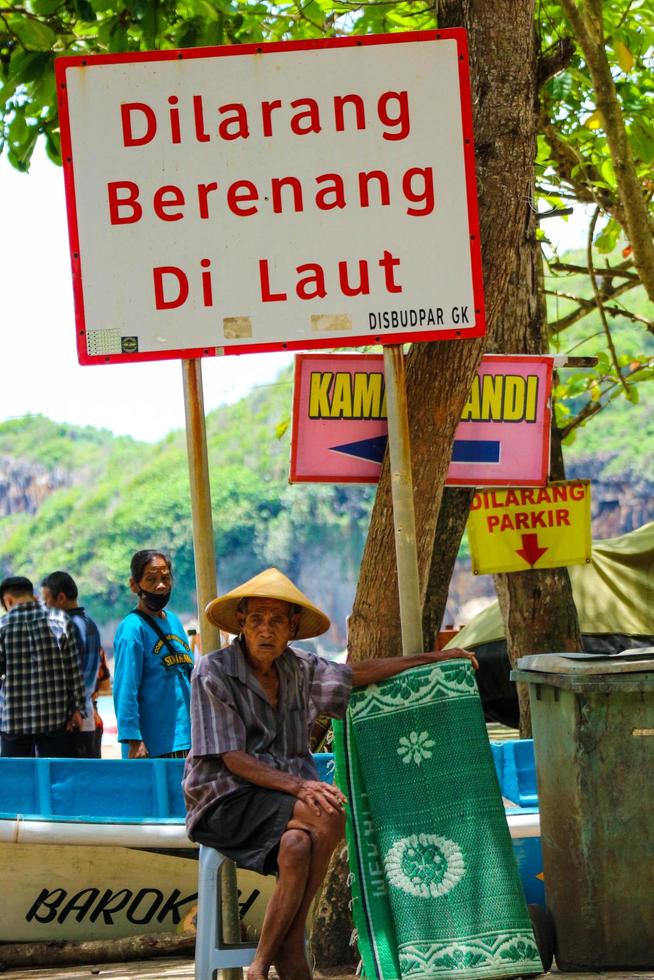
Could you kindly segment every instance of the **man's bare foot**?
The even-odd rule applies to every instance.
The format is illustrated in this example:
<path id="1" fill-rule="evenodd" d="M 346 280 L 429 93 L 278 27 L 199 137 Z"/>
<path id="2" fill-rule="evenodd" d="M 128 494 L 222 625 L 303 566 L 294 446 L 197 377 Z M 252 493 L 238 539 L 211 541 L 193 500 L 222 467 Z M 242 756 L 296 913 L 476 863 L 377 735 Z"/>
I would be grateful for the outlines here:
<path id="1" fill-rule="evenodd" d="M 275 969 L 280 980 L 312 980 L 313 975 L 306 958 L 304 946 L 300 950 L 290 949 L 282 949 L 277 955 L 273 963 Z"/>
<path id="2" fill-rule="evenodd" d="M 247 980 L 268 980 L 268 976 L 269 968 L 264 967 L 255 959 L 247 970 Z"/>

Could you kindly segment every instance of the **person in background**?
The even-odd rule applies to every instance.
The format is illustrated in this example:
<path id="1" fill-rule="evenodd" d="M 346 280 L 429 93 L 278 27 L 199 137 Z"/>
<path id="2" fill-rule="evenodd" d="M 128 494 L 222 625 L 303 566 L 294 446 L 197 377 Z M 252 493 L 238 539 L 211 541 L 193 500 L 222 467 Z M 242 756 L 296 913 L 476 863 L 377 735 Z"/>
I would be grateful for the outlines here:
<path id="1" fill-rule="evenodd" d="M 79 664 L 76 632 L 71 620 L 59 611 L 44 609 L 35 596 L 32 582 L 23 576 L 11 576 L 0 583 L 0 600 L 7 613 L 0 624 L 0 675 L 2 679 L 2 703 L 0 711 L 0 755 L 10 757 L 75 757 L 76 747 L 72 733 L 80 729 L 85 709 L 84 685 Z"/>
<path id="2" fill-rule="evenodd" d="M 100 758 L 104 728 L 103 720 L 99 713 L 98 706 L 98 700 L 100 696 L 112 696 L 111 675 L 104 650 L 101 646 L 100 653 L 100 664 L 96 681 L 95 689 L 92 697 L 95 726 L 95 751 L 96 757 Z"/>
<path id="3" fill-rule="evenodd" d="M 95 705 L 93 700 L 101 661 L 101 640 L 97 626 L 78 601 L 78 588 L 72 576 L 64 571 L 55 571 L 46 576 L 41 583 L 43 600 L 48 608 L 61 610 L 70 618 L 77 632 L 78 649 L 85 692 L 85 716 L 79 730 L 74 735 L 78 756 L 82 758 L 101 758 L 101 751 L 96 735 Z"/>
<path id="4" fill-rule="evenodd" d="M 173 583 L 172 565 L 169 557 L 158 550 L 142 550 L 134 554 L 131 561 L 130 589 L 138 598 L 138 604 L 120 624 L 114 640 L 114 678 L 113 689 L 119 741 L 123 746 L 123 756 L 129 758 L 160 757 L 185 757 L 190 747 L 190 677 L 195 662 L 183 626 L 175 614 L 164 611 L 169 601 Z"/>

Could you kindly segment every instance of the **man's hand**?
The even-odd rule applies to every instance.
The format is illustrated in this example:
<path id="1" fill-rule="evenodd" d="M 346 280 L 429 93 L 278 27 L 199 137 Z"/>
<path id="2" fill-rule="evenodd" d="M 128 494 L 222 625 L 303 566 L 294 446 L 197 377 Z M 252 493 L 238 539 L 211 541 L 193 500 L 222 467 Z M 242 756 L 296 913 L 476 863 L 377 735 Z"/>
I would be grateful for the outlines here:
<path id="1" fill-rule="evenodd" d="M 66 732 L 72 732 L 79 731 L 82 725 L 82 717 L 79 711 L 75 710 L 71 715 L 66 725 Z"/>
<path id="2" fill-rule="evenodd" d="M 311 809 L 319 817 L 323 811 L 327 813 L 342 812 L 347 799 L 336 786 L 324 782 L 308 780 L 302 780 L 299 785 L 294 795 Z"/>
<path id="3" fill-rule="evenodd" d="M 131 740 L 129 743 L 128 759 L 148 758 L 148 753 L 143 741 Z"/>
<path id="4" fill-rule="evenodd" d="M 450 649 L 434 652 L 432 655 L 434 663 L 453 659 L 468 659 L 476 671 L 480 667 L 476 657 L 473 653 L 462 648 L 450 648 Z"/>

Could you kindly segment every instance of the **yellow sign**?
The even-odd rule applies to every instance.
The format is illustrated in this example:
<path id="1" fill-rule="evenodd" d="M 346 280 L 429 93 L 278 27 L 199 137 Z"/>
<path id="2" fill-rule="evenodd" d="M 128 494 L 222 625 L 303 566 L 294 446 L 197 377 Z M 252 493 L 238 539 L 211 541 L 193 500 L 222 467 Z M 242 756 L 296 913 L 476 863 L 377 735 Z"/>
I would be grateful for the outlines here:
<path id="1" fill-rule="evenodd" d="M 483 489 L 477 491 L 472 502 L 467 526 L 474 574 L 521 571 L 531 568 L 542 569 L 590 562 L 591 553 L 590 498 L 590 480 L 555 482 L 541 488 Z"/>

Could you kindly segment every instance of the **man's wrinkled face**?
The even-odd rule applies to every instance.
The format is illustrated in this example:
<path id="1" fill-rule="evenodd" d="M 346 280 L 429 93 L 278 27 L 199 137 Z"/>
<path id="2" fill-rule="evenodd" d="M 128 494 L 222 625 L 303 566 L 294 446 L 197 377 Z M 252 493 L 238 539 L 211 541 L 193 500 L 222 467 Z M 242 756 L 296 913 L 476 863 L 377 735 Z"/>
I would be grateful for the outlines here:
<path id="1" fill-rule="evenodd" d="M 248 602 L 246 614 L 238 611 L 237 615 L 249 654 L 256 660 L 269 662 L 281 656 L 289 642 L 295 634 L 299 617 L 297 613 L 292 615 L 290 604 L 281 600 L 261 598 L 250 598 Z"/>

